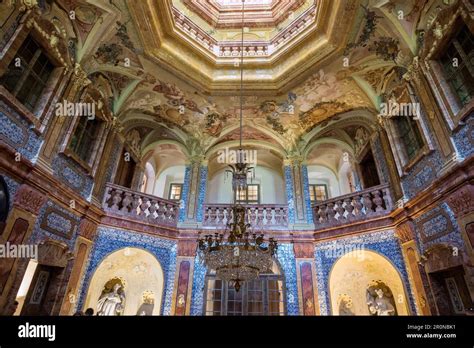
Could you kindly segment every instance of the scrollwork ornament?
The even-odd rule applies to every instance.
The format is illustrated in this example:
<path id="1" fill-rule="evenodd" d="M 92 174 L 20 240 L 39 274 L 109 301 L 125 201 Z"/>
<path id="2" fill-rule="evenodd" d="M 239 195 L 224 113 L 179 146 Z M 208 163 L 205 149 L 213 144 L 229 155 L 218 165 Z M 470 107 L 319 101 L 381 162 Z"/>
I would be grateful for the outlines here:
<path id="1" fill-rule="evenodd" d="M 25 12 L 29 10 L 31 10 L 38 7 L 38 1 L 36 0 L 20 0 L 20 4 L 19 11 L 21 12 Z"/>

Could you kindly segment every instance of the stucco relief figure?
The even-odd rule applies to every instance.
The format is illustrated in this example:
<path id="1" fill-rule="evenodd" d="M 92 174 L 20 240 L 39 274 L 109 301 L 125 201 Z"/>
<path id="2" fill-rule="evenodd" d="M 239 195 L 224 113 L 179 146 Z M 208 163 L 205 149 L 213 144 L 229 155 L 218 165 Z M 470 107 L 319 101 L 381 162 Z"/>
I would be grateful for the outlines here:
<path id="1" fill-rule="evenodd" d="M 125 301 L 125 295 L 123 289 L 123 285 L 119 279 L 112 279 L 111 281 L 107 282 L 97 304 L 97 315 L 102 316 L 117 316 L 122 314 L 124 309 Z"/>
<path id="2" fill-rule="evenodd" d="M 140 134 L 137 130 L 133 129 L 127 136 L 127 140 L 129 141 L 130 145 L 135 151 L 139 152 L 140 148 L 140 143 L 141 139 Z"/>
<path id="3" fill-rule="evenodd" d="M 369 287 L 366 294 L 367 298 L 367 303 L 370 314 L 374 316 L 392 316 L 397 315 L 397 313 L 392 294 L 390 290 L 387 286 L 380 282 L 380 286 L 375 286 Z"/>
<path id="4" fill-rule="evenodd" d="M 363 127 L 357 129 L 355 139 L 355 146 L 356 152 L 358 152 L 362 150 L 364 146 L 368 141 L 369 140 L 369 136 L 367 132 Z"/>

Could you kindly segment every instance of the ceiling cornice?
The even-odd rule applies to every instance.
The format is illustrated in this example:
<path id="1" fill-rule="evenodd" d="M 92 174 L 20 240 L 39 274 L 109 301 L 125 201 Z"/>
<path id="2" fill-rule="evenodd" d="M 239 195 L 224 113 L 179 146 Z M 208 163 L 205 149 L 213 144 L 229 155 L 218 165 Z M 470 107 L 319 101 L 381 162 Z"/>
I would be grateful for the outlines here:
<path id="1" fill-rule="evenodd" d="M 247 93 L 278 94 L 283 93 L 312 73 L 316 71 L 339 55 L 346 43 L 355 19 L 360 0 L 320 0 L 315 21 L 298 35 L 284 48 L 269 57 L 246 57 L 244 65 L 244 88 Z M 127 0 L 147 57 L 190 83 L 205 93 L 212 94 L 232 94 L 238 89 L 239 79 L 239 68 L 234 66 L 235 58 L 213 56 L 209 51 L 197 45 L 186 35 L 176 28 L 173 17 L 171 0 L 156 1 L 152 0 L 135 1 Z"/>

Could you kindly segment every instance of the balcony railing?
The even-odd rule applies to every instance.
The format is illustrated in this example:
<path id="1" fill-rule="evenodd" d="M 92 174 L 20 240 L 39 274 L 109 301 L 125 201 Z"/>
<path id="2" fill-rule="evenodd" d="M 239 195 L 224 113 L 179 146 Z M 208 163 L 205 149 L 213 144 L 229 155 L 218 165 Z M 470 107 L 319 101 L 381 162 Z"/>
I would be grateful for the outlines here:
<path id="1" fill-rule="evenodd" d="M 249 204 L 244 205 L 247 209 L 246 219 L 256 230 L 261 229 L 267 230 L 272 229 L 278 229 L 288 227 L 288 206 L 279 204 Z M 206 227 L 225 228 L 228 223 L 233 221 L 233 213 L 230 204 L 205 204 L 203 210 L 204 208 L 203 226 Z"/>
<path id="2" fill-rule="evenodd" d="M 341 196 L 321 202 L 313 206 L 313 215 L 316 228 L 323 226 L 339 225 L 345 223 L 383 215 L 391 211 L 393 207 L 393 203 L 388 184 L 384 184 L 361 191 Z"/>
<path id="3" fill-rule="evenodd" d="M 109 183 L 106 186 L 106 193 L 103 202 L 103 207 L 106 212 L 110 212 L 116 215 L 125 216 L 134 219 L 153 223 L 159 225 L 163 225 L 176 227 L 179 213 L 179 203 L 167 200 L 154 196 L 131 190 L 127 188 Z"/>

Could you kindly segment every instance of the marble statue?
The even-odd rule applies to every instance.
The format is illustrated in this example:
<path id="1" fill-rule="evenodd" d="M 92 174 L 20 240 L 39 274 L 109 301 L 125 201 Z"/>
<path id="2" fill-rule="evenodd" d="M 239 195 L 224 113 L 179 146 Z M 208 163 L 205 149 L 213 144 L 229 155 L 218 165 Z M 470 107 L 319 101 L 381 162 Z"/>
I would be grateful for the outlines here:
<path id="1" fill-rule="evenodd" d="M 122 286 L 120 283 L 116 283 L 113 287 L 112 291 L 108 292 L 102 294 L 98 301 L 97 306 L 97 315 L 102 316 L 114 316 L 119 315 L 123 312 L 124 306 L 125 296 L 122 290 L 121 292 Z"/>
<path id="2" fill-rule="evenodd" d="M 367 290 L 367 304 L 371 315 L 382 316 L 391 316 L 396 315 L 396 311 L 394 305 L 390 302 L 392 302 L 385 294 L 382 288 L 374 288 L 375 296 L 374 296 Z"/>

